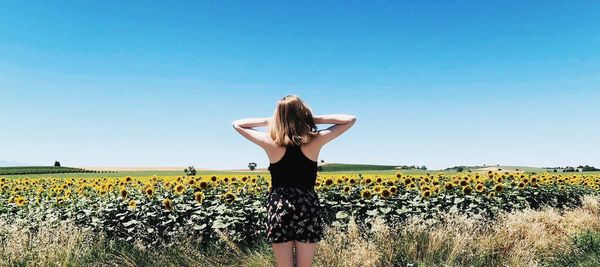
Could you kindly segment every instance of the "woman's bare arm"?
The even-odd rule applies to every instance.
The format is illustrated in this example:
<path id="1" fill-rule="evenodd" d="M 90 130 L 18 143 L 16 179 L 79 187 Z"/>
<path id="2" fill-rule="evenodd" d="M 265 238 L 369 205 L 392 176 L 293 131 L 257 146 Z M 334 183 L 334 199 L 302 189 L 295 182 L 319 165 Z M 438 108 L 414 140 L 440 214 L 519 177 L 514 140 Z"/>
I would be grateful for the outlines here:
<path id="1" fill-rule="evenodd" d="M 352 115 L 344 114 L 331 114 L 327 115 L 321 115 L 313 116 L 314 120 L 315 120 L 315 124 L 342 124 L 349 123 L 356 119 L 356 117 Z"/>
<path id="2" fill-rule="evenodd" d="M 316 124 L 336 124 L 324 130 L 320 130 L 318 135 L 314 140 L 320 147 L 339 136 L 353 126 L 356 121 L 356 116 L 352 115 L 342 114 L 333 114 L 331 115 L 327 115 L 313 116 Z"/>
<path id="3" fill-rule="evenodd" d="M 260 146 L 266 150 L 272 147 L 274 143 L 272 139 L 264 132 L 258 131 L 252 127 L 261 127 L 268 126 L 272 118 L 268 117 L 269 118 L 249 118 L 236 120 L 232 122 L 232 126 L 243 136 L 247 139 Z"/>
<path id="4" fill-rule="evenodd" d="M 264 118 L 248 118 L 236 120 L 233 123 L 233 125 L 236 125 L 243 128 L 264 127 L 268 126 L 269 122 L 273 119 L 271 117 L 268 117 Z"/>

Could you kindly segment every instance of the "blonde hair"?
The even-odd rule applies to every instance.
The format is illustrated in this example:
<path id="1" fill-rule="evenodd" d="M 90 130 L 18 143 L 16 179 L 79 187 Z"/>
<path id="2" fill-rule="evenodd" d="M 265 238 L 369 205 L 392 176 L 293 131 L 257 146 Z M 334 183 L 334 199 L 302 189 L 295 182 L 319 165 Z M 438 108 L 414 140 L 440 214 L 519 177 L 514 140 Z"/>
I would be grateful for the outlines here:
<path id="1" fill-rule="evenodd" d="M 296 95 L 287 95 L 278 101 L 270 126 L 269 133 L 272 139 L 280 146 L 299 145 L 309 142 L 318 132 L 310 107 Z"/>

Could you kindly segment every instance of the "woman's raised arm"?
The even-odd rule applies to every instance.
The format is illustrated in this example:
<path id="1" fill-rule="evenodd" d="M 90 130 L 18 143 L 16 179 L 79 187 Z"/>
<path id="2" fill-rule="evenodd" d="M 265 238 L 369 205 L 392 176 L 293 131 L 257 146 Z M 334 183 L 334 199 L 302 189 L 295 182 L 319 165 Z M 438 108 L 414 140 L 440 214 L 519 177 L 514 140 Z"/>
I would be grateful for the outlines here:
<path id="1" fill-rule="evenodd" d="M 268 125 L 272 118 L 271 117 L 267 117 L 265 118 L 248 118 L 236 120 L 232 122 L 233 126 L 235 127 L 237 126 L 243 128 L 264 127 L 268 126 Z"/>
<path id="2" fill-rule="evenodd" d="M 268 117 L 269 118 L 249 118 L 236 120 L 231 123 L 234 129 L 247 139 L 261 147 L 266 150 L 271 148 L 274 144 L 271 138 L 264 132 L 258 131 L 252 127 L 259 127 L 268 126 L 272 118 Z"/>
<path id="3" fill-rule="evenodd" d="M 318 135 L 314 140 L 320 147 L 327 143 L 339 136 L 353 126 L 356 121 L 356 116 L 352 115 L 342 114 L 333 114 L 330 115 L 313 116 L 316 124 L 336 124 L 324 130 L 320 130 Z"/>
<path id="4" fill-rule="evenodd" d="M 356 118 L 354 115 L 342 114 L 331 114 L 327 115 L 321 115 L 313 116 L 314 120 L 315 120 L 315 124 L 343 124 L 350 123 L 356 120 Z"/>

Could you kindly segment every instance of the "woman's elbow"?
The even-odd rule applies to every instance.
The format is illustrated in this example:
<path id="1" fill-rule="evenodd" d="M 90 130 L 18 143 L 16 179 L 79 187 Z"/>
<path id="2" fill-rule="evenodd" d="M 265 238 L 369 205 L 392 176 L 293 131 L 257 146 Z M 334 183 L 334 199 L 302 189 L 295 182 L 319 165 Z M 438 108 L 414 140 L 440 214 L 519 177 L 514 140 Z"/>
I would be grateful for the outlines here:
<path id="1" fill-rule="evenodd" d="M 352 115 L 350 115 L 350 121 L 349 122 L 353 124 L 356 122 L 357 118 L 356 116 Z"/>

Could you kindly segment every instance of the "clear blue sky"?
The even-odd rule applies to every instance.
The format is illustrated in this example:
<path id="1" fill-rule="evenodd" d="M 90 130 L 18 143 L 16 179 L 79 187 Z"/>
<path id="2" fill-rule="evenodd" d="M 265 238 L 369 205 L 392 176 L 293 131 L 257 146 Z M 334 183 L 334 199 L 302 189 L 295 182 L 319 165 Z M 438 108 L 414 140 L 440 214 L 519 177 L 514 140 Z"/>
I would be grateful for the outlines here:
<path id="1" fill-rule="evenodd" d="M 431 168 L 481 164 L 548 166 L 586 164 L 600 166 L 600 3 L 593 1 L 374 1 L 370 4 L 363 1 L 252 1 L 176 2 L 130 1 L 3 1 L 0 7 L 0 160 L 49 165 L 56 160 L 70 166 L 174 166 L 191 164 L 208 168 L 245 168 L 251 160 L 264 167 L 269 163 L 264 151 L 235 132 L 230 123 L 238 118 L 271 116 L 277 100 L 290 93 L 301 96 L 317 114 L 348 113 L 358 116 L 356 126 L 324 147 L 319 158 L 331 162 L 425 165 Z"/>

